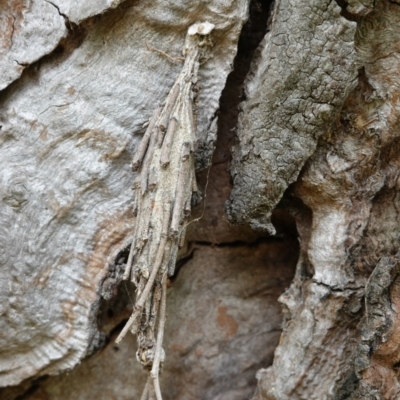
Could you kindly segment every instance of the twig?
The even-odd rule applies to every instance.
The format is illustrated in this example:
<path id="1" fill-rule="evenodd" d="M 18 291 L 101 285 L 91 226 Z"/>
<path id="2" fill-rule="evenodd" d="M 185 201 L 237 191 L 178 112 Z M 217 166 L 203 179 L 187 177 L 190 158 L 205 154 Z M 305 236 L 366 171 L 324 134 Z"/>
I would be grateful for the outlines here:
<path id="1" fill-rule="evenodd" d="M 181 161 L 181 166 L 178 179 L 178 183 L 175 196 L 175 202 L 173 210 L 172 220 L 170 229 L 170 233 L 172 236 L 176 236 L 179 230 L 179 226 L 181 221 L 184 205 L 184 192 L 185 186 L 187 182 L 186 178 L 189 171 L 189 160 Z"/>
<path id="2" fill-rule="evenodd" d="M 141 193 L 142 195 L 146 192 L 147 188 L 148 176 L 148 172 L 154 151 L 156 144 L 157 138 L 157 134 L 153 133 L 150 138 L 150 142 L 144 159 L 141 174 Z"/>
<path id="3" fill-rule="evenodd" d="M 136 252 L 135 245 L 135 239 L 133 239 L 131 246 L 129 255 L 125 271 L 123 276 L 123 280 L 128 280 L 131 273 L 133 258 Z"/>
<path id="4" fill-rule="evenodd" d="M 150 377 L 149 377 L 146 382 L 145 388 L 144 389 L 140 400 L 148 400 L 149 394 Z"/>
<path id="5" fill-rule="evenodd" d="M 159 320 L 159 324 L 157 333 L 157 337 L 155 354 L 152 368 L 151 372 L 151 376 L 153 380 L 154 387 L 157 400 L 162 400 L 162 397 L 159 382 L 159 369 L 161 357 L 162 349 L 163 338 L 165 325 L 166 315 L 166 301 L 167 281 L 167 277 L 165 273 L 162 279 L 162 291 L 160 311 Z"/>
<path id="6" fill-rule="evenodd" d="M 153 47 L 148 44 L 148 42 L 146 42 L 146 46 L 149 51 L 152 51 L 157 52 L 168 58 L 170 60 L 174 62 L 183 62 L 184 60 L 184 58 L 180 57 L 173 57 L 169 55 L 165 52 L 159 49 Z"/>
<path id="7" fill-rule="evenodd" d="M 156 284 L 154 291 L 152 303 L 152 307 L 149 320 L 149 324 L 150 328 L 154 331 L 155 323 L 159 309 L 160 302 L 162 295 L 162 288 L 160 284 Z"/>
<path id="8" fill-rule="evenodd" d="M 162 167 L 165 168 L 169 165 L 170 161 L 170 152 L 171 146 L 174 136 L 178 122 L 175 118 L 172 118 L 169 124 L 167 132 L 165 135 L 164 141 L 162 147 L 160 161 Z"/>
<path id="9" fill-rule="evenodd" d="M 119 343 L 129 330 L 136 321 L 140 315 L 143 307 L 153 286 L 157 273 L 162 261 L 164 253 L 165 246 L 167 241 L 167 237 L 170 214 L 170 210 L 171 206 L 170 203 L 167 203 L 166 208 L 166 217 L 164 217 L 163 226 L 163 236 L 158 249 L 156 260 L 148 280 L 145 287 L 143 291 L 136 302 L 133 313 L 124 327 L 117 338 L 115 343 Z"/>
<path id="10" fill-rule="evenodd" d="M 179 243 L 179 248 L 182 248 L 184 246 L 186 233 L 186 227 L 183 227 L 183 228 L 180 234 Z"/>
<path id="11" fill-rule="evenodd" d="M 153 385 L 149 384 L 149 400 L 156 400 L 154 389 Z"/>
<path id="12" fill-rule="evenodd" d="M 152 133 L 158 119 L 162 110 L 161 106 L 155 110 L 149 124 L 138 148 L 132 161 L 132 170 L 137 171 L 141 164 L 145 155 L 149 143 L 150 137 Z"/>
<path id="13" fill-rule="evenodd" d="M 144 212 L 143 213 L 141 209 L 141 216 L 144 216 L 138 220 L 140 230 L 138 229 L 136 245 L 137 246 L 141 249 L 144 243 L 148 242 L 149 233 L 148 235 L 149 229 L 149 225 L 151 214 L 151 210 L 144 210 Z"/>
<path id="14" fill-rule="evenodd" d="M 175 244 L 171 250 L 170 261 L 169 259 L 168 268 L 168 276 L 170 276 L 170 277 L 174 275 L 176 265 L 176 261 L 179 248 Z"/>
<path id="15" fill-rule="evenodd" d="M 171 114 L 174 109 L 180 90 L 180 84 L 176 83 L 172 88 L 169 93 L 167 97 L 165 106 L 163 111 L 158 125 L 161 130 L 161 131 L 165 132 L 168 126 L 170 120 Z"/>
<path id="16" fill-rule="evenodd" d="M 156 187 L 158 182 L 158 175 L 156 170 L 155 167 L 151 167 L 151 168 L 149 172 L 148 185 L 148 189 L 151 191 L 155 190 Z"/>

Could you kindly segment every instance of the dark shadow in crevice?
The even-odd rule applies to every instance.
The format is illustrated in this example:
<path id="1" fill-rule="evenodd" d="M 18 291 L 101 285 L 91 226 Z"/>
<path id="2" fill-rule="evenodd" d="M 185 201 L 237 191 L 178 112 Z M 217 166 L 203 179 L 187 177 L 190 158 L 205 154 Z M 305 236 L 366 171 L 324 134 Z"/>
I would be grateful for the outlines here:
<path id="1" fill-rule="evenodd" d="M 230 150 L 234 144 L 236 135 L 235 131 L 237 126 L 240 107 L 240 103 L 244 97 L 244 83 L 247 76 L 250 71 L 252 63 L 258 47 L 268 30 L 268 21 L 273 0 L 252 0 L 250 4 L 248 20 L 243 27 L 238 43 L 238 50 L 234 61 L 233 68 L 227 79 L 225 87 L 222 92 L 220 100 L 220 106 L 218 124 L 218 133 L 216 147 L 212 160 L 213 164 L 230 161 L 231 157 Z"/>
<path id="2" fill-rule="evenodd" d="M 29 379 L 25 380 L 18 385 L 0 388 L 0 400 L 23 400 L 32 395 L 36 395 L 42 383 L 48 379 L 48 375 L 46 375 L 36 379 Z"/>
<path id="3" fill-rule="evenodd" d="M 260 44 L 268 30 L 268 23 L 273 0 L 254 0 L 250 2 L 248 21 L 244 25 L 238 41 L 238 50 L 233 63 L 233 71 L 228 75 L 225 87 L 221 93 L 218 120 L 218 130 L 215 150 L 213 154 L 211 169 L 203 171 L 198 174 L 198 180 L 199 186 L 205 194 L 203 202 L 192 210 L 192 218 L 200 220 L 189 226 L 187 237 L 189 241 L 201 241 L 205 240 L 214 243 L 230 242 L 239 240 L 249 242 L 256 240 L 261 235 L 246 226 L 233 226 L 228 223 L 225 211 L 225 203 L 228 199 L 232 188 L 232 179 L 229 172 L 229 166 L 231 159 L 231 149 L 235 144 L 240 105 L 243 98 L 245 80 L 251 70 L 251 66 Z"/>
<path id="4" fill-rule="evenodd" d="M 109 266 L 107 274 L 102 281 L 99 288 L 101 298 L 97 309 L 95 313 L 98 330 L 104 334 L 105 338 L 103 346 L 108 344 L 113 336 L 123 325 L 129 317 L 132 311 L 133 305 L 133 298 L 135 291 L 135 285 L 129 280 L 122 280 L 123 275 L 129 255 L 130 244 L 119 252 L 115 258 L 114 262 Z"/>
<path id="5" fill-rule="evenodd" d="M 345 0 L 335 0 L 338 5 L 341 9 L 340 15 L 344 18 L 350 21 L 357 22 L 363 17 L 350 13 L 347 9 L 347 8 L 349 5 L 349 3 Z"/>

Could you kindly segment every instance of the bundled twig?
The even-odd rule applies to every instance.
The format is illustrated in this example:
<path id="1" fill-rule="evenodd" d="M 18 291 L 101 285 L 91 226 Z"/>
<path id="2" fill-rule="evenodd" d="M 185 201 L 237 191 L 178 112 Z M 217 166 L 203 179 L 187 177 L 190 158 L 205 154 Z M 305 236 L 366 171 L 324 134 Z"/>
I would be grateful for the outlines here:
<path id="1" fill-rule="evenodd" d="M 137 335 L 138 343 L 137 359 L 150 373 L 142 398 L 144 400 L 153 399 L 162 400 L 159 382 L 159 372 L 165 356 L 162 346 L 166 314 L 166 300 L 167 276 L 171 276 L 175 265 L 178 247 L 183 243 L 185 228 L 190 211 L 192 193 L 197 190 L 193 151 L 195 147 L 196 135 L 192 104 L 194 97 L 193 87 L 196 83 L 200 59 L 204 57 L 211 42 L 209 35 L 215 26 L 211 22 L 196 23 L 189 28 L 183 53 L 184 57 L 184 64 L 181 72 L 166 98 L 165 105 L 155 110 L 145 134 L 132 162 L 132 169 L 140 173 L 134 184 L 136 221 L 132 244 L 123 279 L 130 279 L 136 284 L 136 299 L 132 314 L 115 342 L 119 343 L 129 330 Z"/>

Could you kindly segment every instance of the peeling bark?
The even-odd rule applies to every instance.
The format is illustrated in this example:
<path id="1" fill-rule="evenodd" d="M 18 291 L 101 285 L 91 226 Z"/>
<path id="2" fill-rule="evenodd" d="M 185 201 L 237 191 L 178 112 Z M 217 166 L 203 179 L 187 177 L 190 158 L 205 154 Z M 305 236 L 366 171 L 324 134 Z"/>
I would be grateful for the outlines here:
<path id="1" fill-rule="evenodd" d="M 133 309 L 140 316 L 138 355 L 147 368 L 162 366 L 160 378 L 165 399 L 262 400 L 399 399 L 400 328 L 399 321 L 400 188 L 399 99 L 400 9 L 397 0 L 307 1 L 287 0 L 265 1 L 157 1 L 2 1 L 0 18 L 0 156 L 3 168 L 0 174 L 0 264 L 0 386 L 16 385 L 0 391 L 1 399 L 48 400 L 113 397 L 123 400 L 138 397 L 146 382 L 133 359 L 135 346 L 130 340 L 114 345 Z M 197 99 L 192 98 L 192 82 L 179 75 L 184 65 L 181 51 L 188 27 L 197 21 L 214 23 L 213 46 L 199 69 Z M 165 304 L 167 269 L 171 275 L 167 311 L 165 339 L 156 332 L 155 317 Z M 192 191 L 205 201 L 196 207 L 184 241 Z M 135 306 L 132 283 L 122 281 L 132 276 L 138 287 Z M 233 145 L 230 183 L 228 175 L 229 148 Z M 149 281 L 149 298 L 139 302 Z M 231 189 L 226 216 L 221 211 Z M 250 6 L 250 16 L 239 40 L 239 36 Z M 173 106 L 191 100 L 179 112 Z M 71 374 L 45 378 L 72 369 Z M 169 360 L 162 364 L 163 346 Z M 248 226 L 229 226 L 227 218 L 232 222 Z M 150 384 L 144 395 L 152 397 Z M 104 374 L 113 378 L 105 385 Z M 218 131 L 217 150 L 213 153 Z"/>

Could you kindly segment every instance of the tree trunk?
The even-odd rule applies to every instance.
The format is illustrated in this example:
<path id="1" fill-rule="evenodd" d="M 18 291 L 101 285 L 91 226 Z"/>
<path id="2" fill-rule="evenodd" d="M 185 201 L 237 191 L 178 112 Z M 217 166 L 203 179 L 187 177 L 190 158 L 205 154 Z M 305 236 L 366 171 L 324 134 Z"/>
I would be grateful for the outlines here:
<path id="1" fill-rule="evenodd" d="M 134 226 L 149 230 L 147 258 L 153 260 L 166 233 L 158 222 L 158 206 L 180 208 L 182 218 L 172 216 L 172 225 L 187 230 L 171 240 L 179 249 L 174 275 L 169 277 L 161 384 L 163 399 L 274 400 L 299 399 L 399 399 L 400 324 L 397 315 L 400 304 L 399 223 L 400 147 L 399 136 L 400 3 L 395 0 L 307 0 L 174 1 L 76 1 L 0 0 L 0 158 L 2 162 L 0 223 L 0 330 L 0 398 L 10 400 L 139 399 L 148 376 L 136 360 L 136 339 L 129 333 L 118 345 L 115 341 L 137 304 L 142 289 L 122 279 L 138 234 Z M 197 182 L 181 188 L 194 207 L 190 219 L 186 220 L 188 200 L 181 203 L 173 188 L 183 175 L 172 165 L 182 156 L 170 130 L 162 137 L 161 122 L 169 104 L 183 104 L 187 122 L 177 130 L 184 148 L 192 126 L 195 145 L 184 157 L 196 166 Z M 162 116 L 148 130 L 154 142 L 167 141 L 168 159 L 156 152 L 145 176 L 138 153 L 146 152 L 146 125 L 157 108 Z M 213 24 L 213 30 L 201 44 L 187 79 L 189 26 Z M 152 178 L 172 196 L 168 206 L 152 190 Z M 177 85 L 187 91 L 181 99 L 169 91 Z M 139 276 L 148 276 L 158 262 L 151 262 Z M 149 318 L 153 309 L 144 304 L 143 318 Z M 129 166 L 136 152 L 135 171 Z M 140 333 L 138 355 L 143 354 Z"/>

